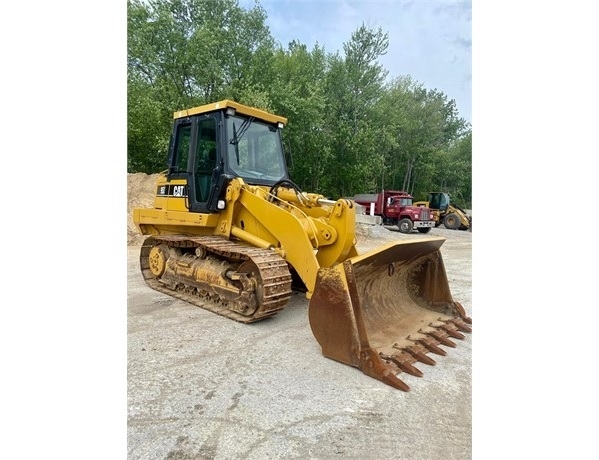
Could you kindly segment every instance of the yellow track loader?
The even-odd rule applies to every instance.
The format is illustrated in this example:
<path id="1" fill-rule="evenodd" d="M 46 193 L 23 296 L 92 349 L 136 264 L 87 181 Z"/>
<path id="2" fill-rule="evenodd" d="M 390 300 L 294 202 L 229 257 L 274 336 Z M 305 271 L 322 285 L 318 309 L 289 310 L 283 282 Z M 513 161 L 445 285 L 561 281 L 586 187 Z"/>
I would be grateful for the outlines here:
<path id="1" fill-rule="evenodd" d="M 228 100 L 174 112 L 174 124 L 169 148 L 168 167 L 157 179 L 154 207 L 133 209 L 133 220 L 143 235 L 147 235 L 140 250 L 140 268 L 146 283 L 154 289 L 234 320 L 249 323 L 274 316 L 287 305 L 293 288 L 300 288 L 309 300 L 309 320 L 312 331 L 325 356 L 360 369 L 366 374 L 404 391 L 410 388 L 396 376 L 402 372 L 422 376 L 415 363 L 435 364 L 427 353 L 446 354 L 441 345 L 454 347 L 453 338 L 464 339 L 462 332 L 471 332 L 471 321 L 460 304 L 452 299 L 440 251 L 444 239 L 431 237 L 394 242 L 364 254 L 358 254 L 355 230 L 355 202 L 346 199 L 330 200 L 318 194 L 303 191 L 289 178 L 282 147 L 281 131 L 287 122 L 286 118 Z"/>

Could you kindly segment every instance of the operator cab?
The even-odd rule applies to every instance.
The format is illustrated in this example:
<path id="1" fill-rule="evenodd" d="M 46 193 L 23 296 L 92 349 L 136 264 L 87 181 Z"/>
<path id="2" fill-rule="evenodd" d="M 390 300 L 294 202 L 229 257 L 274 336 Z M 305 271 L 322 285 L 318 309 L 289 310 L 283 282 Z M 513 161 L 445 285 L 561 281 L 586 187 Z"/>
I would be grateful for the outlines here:
<path id="1" fill-rule="evenodd" d="M 438 192 L 433 192 L 429 194 L 429 208 L 444 211 L 448 210 L 449 203 L 450 201 L 448 193 Z"/>
<path id="2" fill-rule="evenodd" d="M 186 207 L 192 212 L 215 212 L 222 208 L 224 195 L 229 181 L 235 177 L 241 177 L 247 184 L 271 186 L 288 177 L 287 169 L 282 147 L 281 130 L 286 123 L 287 119 L 227 100 L 174 113 L 175 120 L 170 144 L 167 181 L 186 181 L 185 191 Z"/>

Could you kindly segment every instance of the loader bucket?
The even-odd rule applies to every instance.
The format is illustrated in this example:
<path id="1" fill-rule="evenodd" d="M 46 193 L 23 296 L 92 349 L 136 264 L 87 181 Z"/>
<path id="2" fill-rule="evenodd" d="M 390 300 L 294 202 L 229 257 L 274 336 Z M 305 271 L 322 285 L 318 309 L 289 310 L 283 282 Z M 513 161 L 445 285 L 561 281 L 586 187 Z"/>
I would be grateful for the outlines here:
<path id="1" fill-rule="evenodd" d="M 460 304 L 452 299 L 440 250 L 445 238 L 429 238 L 394 242 L 329 268 L 321 268 L 318 273 L 315 289 L 309 304 L 309 318 L 311 329 L 325 356 L 360 369 L 366 374 L 403 391 L 409 391 L 409 386 L 396 376 L 402 371 L 421 377 L 423 373 L 412 364 L 419 362 L 432 365 L 436 363 L 427 353 L 446 355 L 441 345 L 455 347 L 454 339 L 464 339 L 462 332 L 471 332 L 471 321 Z"/>

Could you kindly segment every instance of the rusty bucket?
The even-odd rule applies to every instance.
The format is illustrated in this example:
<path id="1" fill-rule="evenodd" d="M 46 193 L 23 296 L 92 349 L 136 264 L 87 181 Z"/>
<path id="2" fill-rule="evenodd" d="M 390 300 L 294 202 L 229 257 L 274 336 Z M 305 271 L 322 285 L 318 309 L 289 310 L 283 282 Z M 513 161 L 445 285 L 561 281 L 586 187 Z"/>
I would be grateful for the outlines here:
<path id="1" fill-rule="evenodd" d="M 330 268 L 322 268 L 318 271 L 316 286 L 309 305 L 309 318 L 311 329 L 325 356 L 360 369 L 366 374 L 398 389 L 408 391 L 410 387 L 396 376 L 403 371 L 416 376 L 422 376 L 422 372 L 412 364 L 419 362 L 432 365 L 436 363 L 427 353 L 446 355 L 443 346 L 455 347 L 454 339 L 464 339 L 462 332 L 471 332 L 471 321 L 460 304 L 452 299 L 440 248 L 445 238 L 427 238 L 393 242 Z"/>

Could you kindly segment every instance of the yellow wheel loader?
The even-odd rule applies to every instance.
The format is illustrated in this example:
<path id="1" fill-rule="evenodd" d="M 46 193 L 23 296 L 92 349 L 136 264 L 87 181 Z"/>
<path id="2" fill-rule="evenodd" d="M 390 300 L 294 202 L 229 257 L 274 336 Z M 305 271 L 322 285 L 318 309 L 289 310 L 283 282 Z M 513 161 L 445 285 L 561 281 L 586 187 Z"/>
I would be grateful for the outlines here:
<path id="1" fill-rule="evenodd" d="M 462 332 L 471 332 L 471 321 L 460 304 L 452 299 L 440 250 L 444 239 L 431 237 L 394 242 L 364 254 L 357 254 L 355 228 L 355 202 L 346 199 L 330 200 L 318 194 L 304 192 L 289 178 L 282 148 L 281 131 L 287 122 L 286 118 L 228 100 L 174 112 L 174 124 L 169 148 L 168 167 L 157 179 L 154 207 L 133 209 L 133 220 L 143 235 L 147 235 L 140 250 L 140 268 L 146 283 L 152 288 L 236 321 L 249 323 L 271 317 L 286 307 L 293 289 L 300 288 L 309 300 L 309 320 L 312 331 L 325 356 L 360 369 L 366 374 L 404 391 L 410 388 L 396 376 L 402 372 L 422 376 L 415 363 L 435 364 L 427 353 L 446 354 L 440 345 L 455 346 L 451 338 L 464 339 Z"/>
<path id="2" fill-rule="evenodd" d="M 472 217 L 467 214 L 465 210 L 456 205 L 451 203 L 449 194 L 444 192 L 429 192 L 427 201 L 419 201 L 414 203 L 414 206 L 421 206 L 431 208 L 435 222 L 435 228 L 443 224 L 447 229 L 454 230 L 472 230 Z"/>

